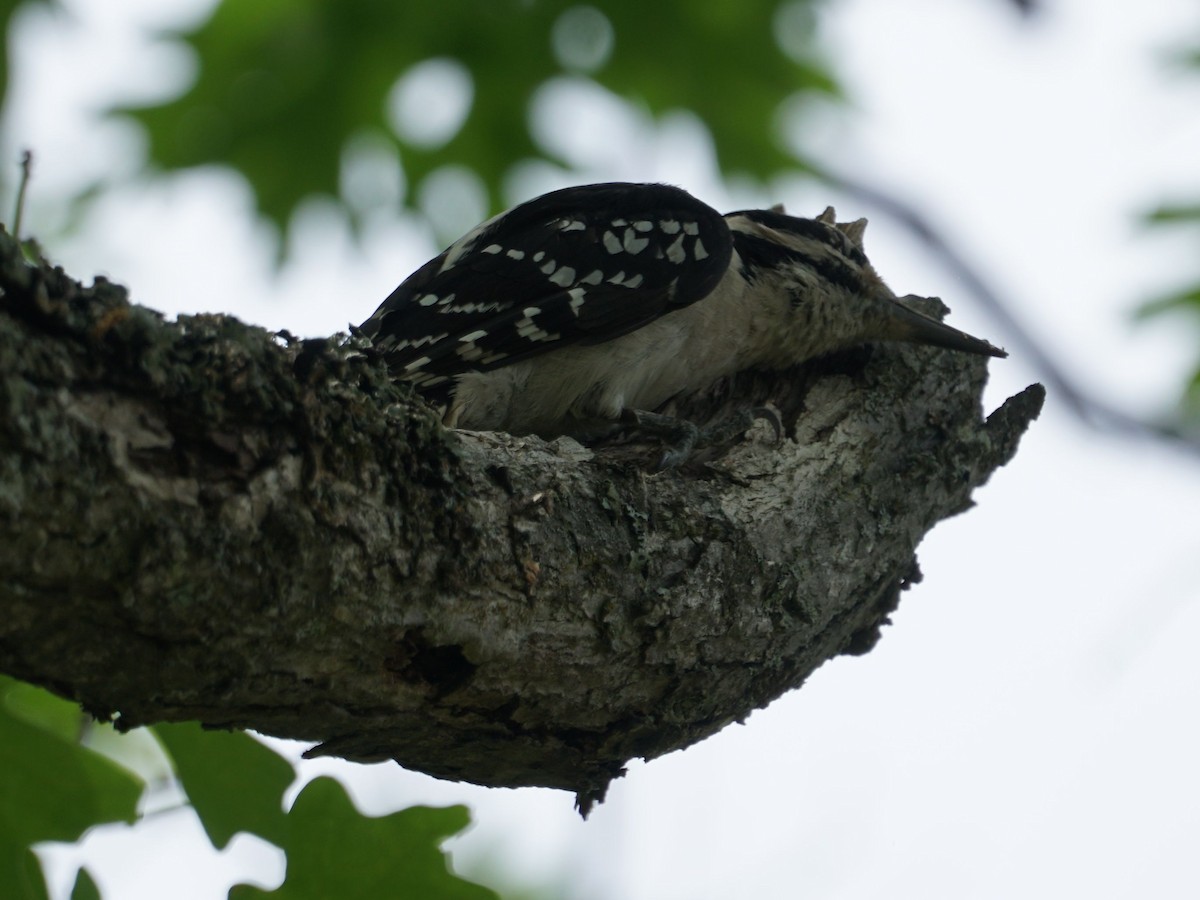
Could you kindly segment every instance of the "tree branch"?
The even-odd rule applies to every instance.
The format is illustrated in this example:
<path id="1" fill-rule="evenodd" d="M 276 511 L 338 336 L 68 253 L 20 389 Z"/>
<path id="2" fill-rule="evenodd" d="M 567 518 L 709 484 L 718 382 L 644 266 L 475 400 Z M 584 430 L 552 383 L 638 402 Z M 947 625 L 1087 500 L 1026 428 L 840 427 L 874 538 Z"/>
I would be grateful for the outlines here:
<path id="1" fill-rule="evenodd" d="M 350 338 L 296 343 L 215 314 L 165 321 L 102 279 L 85 289 L 57 270 L 29 267 L 8 235 L 0 238 L 0 669 L 58 691 L 124 727 L 185 719 L 322 742 L 316 751 L 364 761 L 387 758 L 440 777 L 493 785 L 543 785 L 576 791 L 585 812 L 631 757 L 652 758 L 703 739 L 797 685 L 831 656 L 870 649 L 903 589 L 919 578 L 913 549 L 932 524 L 969 507 L 971 491 L 1012 456 L 1044 393 L 1033 385 L 983 421 L 979 412 L 985 361 L 936 350 L 884 346 L 779 376 L 749 375 L 692 401 L 689 409 L 770 400 L 780 409 L 790 434 L 782 443 L 758 433 L 719 460 L 685 472 L 645 475 L 637 446 L 585 449 L 572 441 L 446 432 L 429 411 Z"/>

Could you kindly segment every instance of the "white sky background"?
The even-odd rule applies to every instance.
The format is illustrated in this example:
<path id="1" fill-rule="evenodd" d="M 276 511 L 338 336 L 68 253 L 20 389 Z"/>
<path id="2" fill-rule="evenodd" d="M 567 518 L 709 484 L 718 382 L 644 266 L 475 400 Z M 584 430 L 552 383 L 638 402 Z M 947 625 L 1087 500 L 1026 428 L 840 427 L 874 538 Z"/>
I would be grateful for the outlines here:
<path id="1" fill-rule="evenodd" d="M 1200 727 L 1200 667 L 1194 641 L 1200 626 L 1200 458 L 1083 429 L 1052 396 L 1013 462 L 975 495 L 979 507 L 935 529 L 918 552 L 926 580 L 909 592 L 879 646 L 868 657 L 834 660 L 804 687 L 697 747 L 631 769 L 587 823 L 580 822 L 563 792 L 483 789 L 440 782 L 388 766 L 358 767 L 326 761 L 302 765 L 304 776 L 335 770 L 367 811 L 381 813 L 412 803 L 467 803 L 478 824 L 452 846 L 459 869 L 497 858 L 518 883 L 560 876 L 578 899 L 837 898 L 1200 897 Z M 1189 0 L 1047 0 L 1047 14 L 1027 28 L 998 0 L 840 0 L 830 5 L 823 41 L 846 78 L 859 111 L 820 124 L 820 148 L 844 171 L 903 192 L 949 229 L 1058 358 L 1095 392 L 1137 411 L 1166 410 L 1200 341 L 1196 328 L 1176 320 L 1131 330 L 1127 316 L 1136 302 L 1197 275 L 1195 235 L 1145 235 L 1133 217 L 1159 199 L 1200 196 L 1200 81 L 1172 79 L 1158 52 L 1200 32 L 1200 10 Z M 303 334 L 325 334 L 365 318 L 397 282 L 437 248 L 412 224 L 379 218 L 362 253 L 352 250 L 319 204 L 306 214 L 299 262 L 274 283 L 246 192 L 229 176 L 203 173 L 151 190 L 130 186 L 104 201 L 77 237 L 53 241 L 48 251 L 77 276 L 99 271 L 130 286 L 135 300 L 169 312 L 218 310 Z M 6 126 L 7 157 L 26 144 L 38 153 L 30 216 L 53 225 L 55 195 L 87 176 L 135 169 L 140 140 L 124 126 L 95 124 L 90 112 L 117 92 L 180 83 L 187 71 L 172 54 L 137 37 L 133 22 L 174 18 L 153 0 L 73 1 L 79 21 L 28 20 L 15 48 L 17 105 Z M 217 861 L 191 819 L 161 815 L 146 827 L 102 829 L 88 841 L 89 863 L 109 898 L 215 898 L 235 878 L 279 879 L 260 843 L 242 838 Z M 652 133 L 600 104 L 568 103 L 568 133 L 606 133 L 610 148 L 588 151 L 587 177 L 676 181 L 723 208 L 765 198 L 726 195 L 686 120 Z M 943 296 L 954 310 L 952 323 L 1004 345 L 1009 339 L 896 224 L 874 214 L 866 249 L 897 291 Z M 1017 356 L 993 363 L 988 409 L 1040 376 Z M 780 188 L 790 211 L 813 215 L 832 197 Z M 69 883 L 75 851 L 54 852 L 56 885 Z M 872 213 L 841 200 L 841 219 Z"/>

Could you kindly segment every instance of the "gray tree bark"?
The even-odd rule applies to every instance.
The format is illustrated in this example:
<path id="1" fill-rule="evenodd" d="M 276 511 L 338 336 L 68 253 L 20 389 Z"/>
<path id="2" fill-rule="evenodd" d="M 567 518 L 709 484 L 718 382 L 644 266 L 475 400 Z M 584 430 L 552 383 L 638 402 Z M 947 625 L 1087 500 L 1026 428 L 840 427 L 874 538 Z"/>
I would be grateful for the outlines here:
<path id="1" fill-rule="evenodd" d="M 586 449 L 571 441 L 447 432 L 407 388 L 392 384 L 380 363 L 348 338 L 298 343 L 216 314 L 165 320 L 101 278 L 85 289 L 59 270 L 26 265 L 9 236 L 0 239 L 0 670 L 55 690 L 124 728 L 161 721 L 192 720 L 319 742 L 314 751 L 357 760 L 389 759 L 439 777 L 502 786 L 542 785 L 575 791 L 585 813 L 632 757 L 652 758 L 703 739 L 793 688 L 833 655 L 868 651 L 904 589 L 919 579 L 914 548 L 935 522 L 969 508 L 971 492 L 1012 456 L 1044 393 L 1033 385 L 984 420 L 979 409 L 986 361 L 927 348 L 879 347 L 783 374 L 744 376 L 690 401 L 683 411 L 701 418 L 744 403 L 774 402 L 788 429 L 780 442 L 764 427 L 717 460 L 654 476 L 645 469 L 655 450 L 634 444 Z"/>

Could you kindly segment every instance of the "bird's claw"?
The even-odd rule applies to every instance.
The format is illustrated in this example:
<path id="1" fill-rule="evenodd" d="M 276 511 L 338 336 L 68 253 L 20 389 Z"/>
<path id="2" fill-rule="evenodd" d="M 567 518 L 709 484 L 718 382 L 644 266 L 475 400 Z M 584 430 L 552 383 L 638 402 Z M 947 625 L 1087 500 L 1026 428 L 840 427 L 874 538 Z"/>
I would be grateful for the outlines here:
<path id="1" fill-rule="evenodd" d="M 653 469 L 656 473 L 685 464 L 697 449 L 725 446 L 746 432 L 759 419 L 767 420 L 773 431 L 776 444 L 783 438 L 783 425 L 777 413 L 768 407 L 745 407 L 732 415 L 702 428 L 687 420 L 640 410 L 625 410 L 621 418 L 640 430 L 653 434 L 668 446 Z"/>

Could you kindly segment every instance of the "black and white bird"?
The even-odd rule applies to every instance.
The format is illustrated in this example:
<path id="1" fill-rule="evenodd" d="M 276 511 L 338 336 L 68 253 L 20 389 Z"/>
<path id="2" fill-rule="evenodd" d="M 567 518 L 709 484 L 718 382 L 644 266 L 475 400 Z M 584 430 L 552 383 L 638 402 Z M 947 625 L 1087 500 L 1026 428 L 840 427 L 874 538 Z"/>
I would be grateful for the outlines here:
<path id="1" fill-rule="evenodd" d="M 861 248 L 866 220 L 837 224 L 831 207 L 816 218 L 793 217 L 776 210 L 745 210 L 722 215 L 679 188 L 660 184 L 606 183 L 567 188 L 542 195 L 484 222 L 415 272 L 398 287 L 360 328 L 384 354 L 391 371 L 441 409 L 447 427 L 553 436 L 596 434 L 598 427 L 659 409 L 674 396 L 707 387 L 720 378 L 746 369 L 782 369 L 837 350 L 872 341 L 907 341 L 1002 358 L 1004 351 L 905 306 L 878 276 Z"/>

